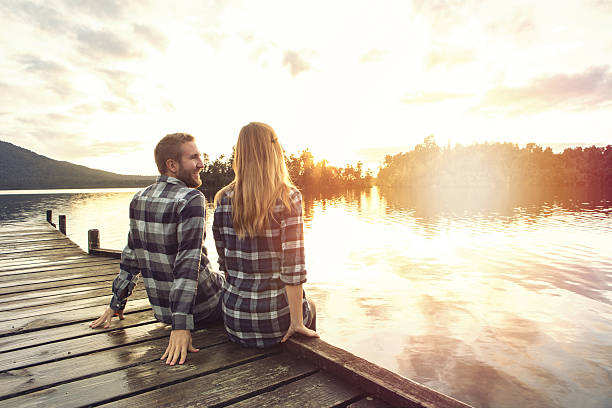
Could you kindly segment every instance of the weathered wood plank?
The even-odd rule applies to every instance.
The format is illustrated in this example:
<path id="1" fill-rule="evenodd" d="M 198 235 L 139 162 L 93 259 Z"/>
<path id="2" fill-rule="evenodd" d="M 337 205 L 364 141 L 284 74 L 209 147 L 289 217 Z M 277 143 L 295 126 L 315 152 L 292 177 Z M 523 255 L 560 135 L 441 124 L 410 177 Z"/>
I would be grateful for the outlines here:
<path id="1" fill-rule="evenodd" d="M 319 339 L 307 338 L 300 336 L 294 336 L 285 343 L 288 350 L 309 359 L 324 370 L 357 386 L 364 390 L 369 394 L 395 407 L 417 407 L 466 408 L 470 406 L 408 379 L 402 377 L 390 371 L 369 362 L 346 351 L 331 345 Z"/>
<path id="2" fill-rule="evenodd" d="M 284 406 L 283 407 L 315 408 L 332 407 L 340 406 L 362 398 L 364 394 L 361 390 L 325 372 L 319 372 L 310 376 L 280 387 L 276 389 L 231 405 L 232 408 L 238 408 L 255 407 L 259 408 Z"/>
<path id="3" fill-rule="evenodd" d="M 33 331 L 26 333 L 15 334 L 10 336 L 0 337 L 0 353 L 51 343 L 59 341 L 99 334 L 99 333 L 156 322 L 151 309 L 140 312 L 126 313 L 124 320 L 114 319 L 110 327 L 106 329 L 102 328 L 97 328 L 93 331 L 88 325 L 89 322 L 80 322 L 52 328 Z M 100 315 L 103 310 L 102 308 L 99 311 Z"/>
<path id="4" fill-rule="evenodd" d="M 17 396 L 51 386 L 123 369 L 145 363 L 158 362 L 168 344 L 167 336 L 135 344 L 131 343 L 115 348 L 29 367 L 25 369 L 15 369 L 0 374 L 0 381 L 3 385 L 0 389 L 0 399 L 4 399 Z M 206 348 L 228 342 L 227 335 L 221 327 L 207 330 L 201 330 L 193 332 L 193 338 L 194 346 L 200 349 L 199 353 L 207 353 Z M 193 354 L 189 354 L 189 360 Z"/>
<path id="5" fill-rule="evenodd" d="M 21 266 L 4 269 L 0 269 L 0 276 L 13 276 L 18 277 L 18 275 L 40 272 L 61 270 L 68 271 L 91 268 L 92 267 L 114 265 L 119 266 L 119 261 L 115 260 L 108 260 L 105 258 L 85 258 L 84 260 L 78 261 L 65 262 L 61 264 L 30 266 Z"/>
<path id="6" fill-rule="evenodd" d="M 390 406 L 382 401 L 381 401 L 370 396 L 368 396 L 358 401 L 347 406 L 347 408 L 390 408 Z"/>
<path id="7" fill-rule="evenodd" d="M 118 347 L 129 344 L 135 344 L 154 339 L 168 337 L 171 331 L 171 326 L 158 322 L 149 324 L 106 331 L 99 331 L 95 334 L 27 348 L 0 354 L 0 372 L 36 365 L 92 353 Z M 216 326 L 215 330 L 223 332 L 222 328 Z M 95 333 L 95 329 L 87 328 Z"/>
<path id="8" fill-rule="evenodd" d="M 13 301 L 0 303 L 0 312 L 17 311 L 26 308 L 41 308 L 53 305 L 60 305 L 67 302 L 97 298 L 107 295 L 111 293 L 111 287 L 107 286 L 94 290 L 84 291 L 73 293 L 66 293 L 58 295 L 33 298 L 20 299 L 17 295 Z M 141 298 L 143 293 L 146 294 L 144 285 L 139 285 L 133 290 L 133 294 L 131 298 L 136 299 Z"/>
<path id="9" fill-rule="evenodd" d="M 35 330 L 60 326 L 72 323 L 81 322 L 88 322 L 97 318 L 104 311 L 103 307 L 96 306 L 80 309 L 63 311 L 51 314 L 40 316 L 36 316 L 14 320 L 0 322 L 0 336 L 4 336 L 19 333 L 29 332 Z M 148 298 L 136 300 L 129 300 L 127 305 L 126 310 L 130 312 L 138 312 L 150 309 L 150 305 Z"/>
<path id="10" fill-rule="evenodd" d="M 33 299 L 43 299 L 47 297 L 51 297 L 76 294 L 83 292 L 93 291 L 103 289 L 109 289 L 110 287 L 107 283 L 103 282 L 101 283 L 94 283 L 57 288 L 52 288 L 38 291 L 24 292 L 13 294 L 0 295 L 0 305 L 20 300 Z"/>
<path id="11" fill-rule="evenodd" d="M 24 285 L 7 287 L 5 288 L 0 287 L 0 295 L 14 294 L 18 293 L 29 292 L 45 289 L 72 287 L 76 287 L 93 283 L 104 283 L 110 286 L 116 274 L 111 274 L 107 275 L 97 276 L 86 278 L 72 279 L 46 282 L 40 283 L 32 283 Z"/>
<path id="12" fill-rule="evenodd" d="M 112 295 L 96 297 L 42 306 L 28 307 L 15 310 L 4 311 L 0 311 L 0 323 L 5 322 L 33 317 L 42 316 L 70 310 L 76 310 L 100 305 L 109 305 Z M 130 296 L 130 300 L 135 300 L 147 298 L 146 291 L 136 291 Z"/>
<path id="13" fill-rule="evenodd" d="M 47 244 L 41 244 L 25 246 L 20 246 L 12 248 L 4 247 L 0 248 L 0 257 L 4 258 L 15 255 L 22 254 L 27 254 L 33 252 L 39 255 L 43 253 L 54 251 L 60 251 L 76 249 L 81 249 L 77 245 L 68 241 L 65 243 L 59 243 L 61 242 L 45 245 Z"/>
<path id="14" fill-rule="evenodd" d="M 87 253 L 78 248 L 69 248 L 64 250 L 48 251 L 38 251 L 28 252 L 28 260 L 31 260 L 30 264 L 37 263 L 42 263 L 55 260 L 65 259 L 87 255 Z M 13 265 L 23 260 L 24 254 L 8 254 L 0 256 L 0 266 L 4 267 L 5 266 Z"/>
<path id="15" fill-rule="evenodd" d="M 77 267 L 91 265 L 119 264 L 119 261 L 115 259 L 97 257 L 93 257 L 88 255 L 81 255 L 76 257 L 64 257 L 55 261 L 43 260 L 40 262 L 28 262 L 26 258 L 19 260 L 22 262 L 4 266 L 0 266 L 0 274 L 5 275 L 27 273 L 30 271 L 39 271 L 63 269 L 69 269 L 73 267 Z"/>
<path id="16" fill-rule="evenodd" d="M 64 279 L 76 279 L 80 277 L 87 277 L 111 274 L 113 273 L 117 274 L 119 271 L 118 265 L 110 264 L 106 265 L 99 265 L 86 268 L 82 268 L 67 270 L 62 269 L 58 270 L 34 272 L 26 274 L 0 276 L 0 287 L 17 286 L 30 283 L 40 283 L 44 281 Z"/>
<path id="17" fill-rule="evenodd" d="M 281 353 L 259 360 L 169 386 L 116 401 L 103 406 L 108 408 L 113 407 L 124 407 L 128 406 L 133 408 L 159 406 L 183 407 L 188 406 L 218 406 L 245 399 L 312 374 L 319 370 L 305 359 L 298 359 L 285 353 Z"/>
<path id="18" fill-rule="evenodd" d="M 20 407 L 47 406 L 78 407 L 107 402 L 169 385 L 179 381 L 183 381 L 240 364 L 246 363 L 268 355 L 278 353 L 279 349 L 268 349 L 262 350 L 239 347 L 231 343 L 226 343 L 208 348 L 206 353 L 192 353 L 184 365 L 167 366 L 161 361 L 157 360 L 153 362 L 130 367 L 124 370 L 117 371 L 56 386 L 24 395 L 0 401 L 0 407 Z"/>

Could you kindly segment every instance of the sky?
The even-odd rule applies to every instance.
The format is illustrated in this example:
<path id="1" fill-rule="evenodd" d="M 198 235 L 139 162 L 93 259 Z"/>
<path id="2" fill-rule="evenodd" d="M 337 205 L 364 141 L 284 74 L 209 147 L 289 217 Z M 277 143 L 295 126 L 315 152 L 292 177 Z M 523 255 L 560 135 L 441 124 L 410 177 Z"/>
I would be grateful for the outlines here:
<path id="1" fill-rule="evenodd" d="M 440 146 L 488 142 L 537 143 L 561 152 L 564 146 L 612 144 L 612 0 L 494 0 L 262 1 L 44 0 L 0 0 L 0 139 L 49 157 L 124 174 L 156 174 L 152 152 L 157 141 L 167 133 L 186 132 L 194 135 L 201 150 L 212 158 L 230 153 L 241 127 L 253 120 L 271 124 L 288 154 L 309 148 L 317 159 L 326 159 L 335 166 L 359 160 L 375 167 L 386 155 L 408 150 L 432 134 Z"/>

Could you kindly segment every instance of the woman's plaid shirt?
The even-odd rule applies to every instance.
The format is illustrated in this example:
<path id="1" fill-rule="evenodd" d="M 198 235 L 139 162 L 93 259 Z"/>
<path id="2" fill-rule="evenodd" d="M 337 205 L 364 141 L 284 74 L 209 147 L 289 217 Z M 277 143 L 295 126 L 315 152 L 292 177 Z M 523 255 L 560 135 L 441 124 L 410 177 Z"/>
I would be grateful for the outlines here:
<path id="1" fill-rule="evenodd" d="M 226 273 L 226 281 L 223 288 L 222 301 L 226 330 L 233 341 L 246 346 L 259 347 L 266 347 L 278 344 L 290 326 L 290 314 L 284 285 L 297 285 L 306 282 L 306 272 L 304 258 L 302 206 L 302 198 L 298 189 L 291 189 L 289 210 L 279 201 L 273 209 L 273 219 L 269 220 L 269 226 L 260 236 L 239 240 L 233 227 L 231 198 L 233 194 L 232 190 L 226 192 L 215 210 L 213 225 L 213 233 L 219 258 L 219 269 Z M 304 298 L 303 305 L 304 321 L 309 321 L 308 304 Z"/>
<path id="2" fill-rule="evenodd" d="M 188 187 L 181 181 L 173 177 L 159 176 L 156 183 L 136 194 L 130 204 L 130 227 L 127 245 L 123 251 L 120 266 L 120 272 L 113 283 L 113 296 L 109 307 L 115 310 L 122 310 L 135 285 L 138 274 L 142 274 L 148 297 L 156 318 L 161 321 L 172 325 L 173 330 L 192 330 L 196 322 L 207 317 L 218 305 L 223 279 L 222 275 L 212 271 L 204 245 L 205 223 L 205 199 L 200 191 Z"/>

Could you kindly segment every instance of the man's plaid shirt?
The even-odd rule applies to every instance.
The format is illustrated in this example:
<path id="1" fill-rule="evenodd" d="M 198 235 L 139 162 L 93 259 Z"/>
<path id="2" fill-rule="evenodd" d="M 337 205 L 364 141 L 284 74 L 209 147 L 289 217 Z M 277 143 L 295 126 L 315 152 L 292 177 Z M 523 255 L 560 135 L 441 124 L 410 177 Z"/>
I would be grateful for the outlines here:
<path id="1" fill-rule="evenodd" d="M 205 199 L 200 191 L 188 187 L 181 181 L 173 177 L 159 176 L 156 183 L 136 194 L 130 204 L 130 227 L 127 244 L 121 256 L 120 272 L 113 283 L 113 296 L 109 307 L 115 310 L 122 310 L 135 285 L 138 274 L 142 274 L 145 287 L 156 318 L 160 321 L 171 324 L 173 330 L 193 330 L 196 322 L 205 318 L 217 307 L 224 278 L 219 273 L 212 272 L 204 245 L 205 223 Z"/>
<path id="2" fill-rule="evenodd" d="M 304 253 L 302 206 L 302 197 L 298 190 L 292 189 L 290 193 L 291 208 L 287 209 L 279 200 L 273 211 L 273 218 L 269 220 L 269 225 L 260 236 L 239 240 L 233 227 L 231 198 L 233 194 L 232 190 L 226 192 L 215 210 L 213 225 L 213 232 L 219 259 L 219 269 L 225 272 L 226 276 L 222 299 L 225 326 L 231 340 L 245 346 L 266 347 L 278 344 L 290 326 L 290 313 L 285 289 L 285 285 L 297 285 L 306 282 Z M 305 323 L 310 322 L 310 313 L 307 301 L 303 299 L 303 315 Z"/>

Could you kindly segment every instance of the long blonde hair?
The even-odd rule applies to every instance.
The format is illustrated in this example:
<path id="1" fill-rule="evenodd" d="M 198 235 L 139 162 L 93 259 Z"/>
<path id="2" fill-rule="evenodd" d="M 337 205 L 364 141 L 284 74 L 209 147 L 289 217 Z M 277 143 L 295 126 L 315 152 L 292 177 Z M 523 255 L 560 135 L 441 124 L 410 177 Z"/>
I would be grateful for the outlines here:
<path id="1" fill-rule="evenodd" d="M 234 180 L 215 194 L 214 203 L 215 208 L 219 203 L 227 190 L 234 190 L 231 198 L 233 226 L 239 239 L 251 238 L 261 234 L 268 225 L 269 217 L 273 217 L 274 207 L 279 199 L 287 209 L 291 208 L 289 196 L 290 188 L 295 188 L 290 178 L 284 158 L 284 153 L 273 128 L 266 124 L 257 122 L 252 122 L 241 129 L 236 146 L 233 164 L 235 175 Z"/>

